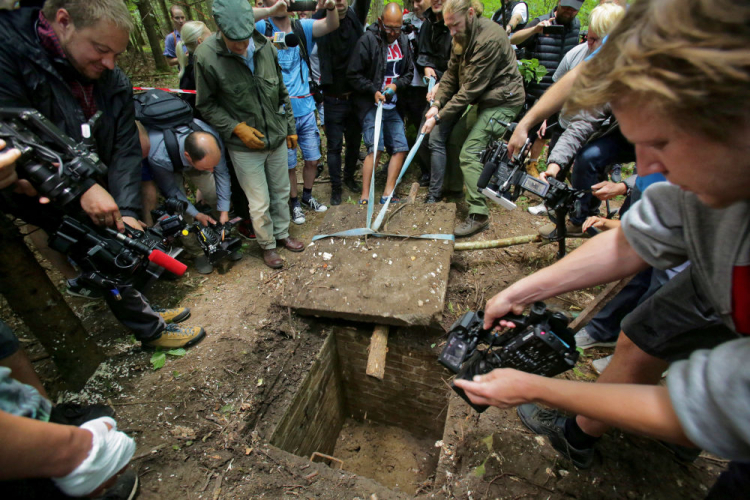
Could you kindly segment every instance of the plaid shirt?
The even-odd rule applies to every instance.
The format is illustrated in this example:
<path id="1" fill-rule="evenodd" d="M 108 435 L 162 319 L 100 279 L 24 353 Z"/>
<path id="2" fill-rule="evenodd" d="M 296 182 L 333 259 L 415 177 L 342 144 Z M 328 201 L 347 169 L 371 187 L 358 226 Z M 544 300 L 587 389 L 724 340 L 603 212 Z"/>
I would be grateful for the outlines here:
<path id="1" fill-rule="evenodd" d="M 97 109 L 96 100 L 94 96 L 94 83 L 83 83 L 75 79 L 71 79 L 66 82 L 82 109 L 87 120 L 96 113 Z M 37 31 L 41 45 L 51 56 L 56 58 L 67 59 L 59 40 L 51 26 L 40 10 L 39 15 L 39 21 L 37 27 Z"/>

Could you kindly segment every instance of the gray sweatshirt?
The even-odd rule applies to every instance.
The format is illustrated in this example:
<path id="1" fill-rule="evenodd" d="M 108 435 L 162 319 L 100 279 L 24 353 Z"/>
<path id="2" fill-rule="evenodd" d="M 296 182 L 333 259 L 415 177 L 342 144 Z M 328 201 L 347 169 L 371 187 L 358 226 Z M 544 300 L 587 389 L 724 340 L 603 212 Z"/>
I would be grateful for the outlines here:
<path id="1" fill-rule="evenodd" d="M 722 209 L 711 209 L 702 204 L 696 196 L 668 183 L 652 185 L 622 219 L 622 228 L 628 241 L 638 254 L 652 266 L 662 269 L 673 267 L 689 259 L 696 270 L 698 285 L 729 329 L 747 335 L 750 331 L 739 331 L 738 325 L 747 325 L 750 303 L 743 302 L 749 283 L 738 278 L 750 265 L 750 200 L 738 202 Z M 713 349 L 694 352 L 689 359 L 671 364 L 667 384 L 673 406 L 688 438 L 698 446 L 712 453 L 735 460 L 750 461 L 750 335 L 723 344 Z"/>

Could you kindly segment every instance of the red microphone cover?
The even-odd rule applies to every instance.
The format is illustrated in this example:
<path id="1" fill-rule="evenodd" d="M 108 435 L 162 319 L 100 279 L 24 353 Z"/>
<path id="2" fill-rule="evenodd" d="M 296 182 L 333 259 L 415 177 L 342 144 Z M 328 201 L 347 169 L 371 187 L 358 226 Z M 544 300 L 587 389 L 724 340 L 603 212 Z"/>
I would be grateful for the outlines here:
<path id="1" fill-rule="evenodd" d="M 149 256 L 149 260 L 157 265 L 163 267 L 168 271 L 178 276 L 181 276 L 186 272 L 187 266 L 159 250 L 154 249 Z"/>

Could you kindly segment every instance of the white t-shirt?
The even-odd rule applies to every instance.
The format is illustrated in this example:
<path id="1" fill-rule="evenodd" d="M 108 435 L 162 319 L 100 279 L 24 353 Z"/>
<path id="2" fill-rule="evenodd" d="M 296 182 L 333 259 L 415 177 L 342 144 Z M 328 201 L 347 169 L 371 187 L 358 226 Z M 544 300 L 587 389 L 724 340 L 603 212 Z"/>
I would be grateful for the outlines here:
<path id="1" fill-rule="evenodd" d="M 400 75 L 401 71 L 400 64 L 403 58 L 402 52 L 397 40 L 389 45 L 388 46 L 387 60 L 383 85 L 381 88 L 381 92 L 385 91 L 386 86 L 394 82 Z M 384 103 L 383 109 L 393 109 L 397 100 L 397 96 L 395 94 L 390 103 Z"/>
<path id="2" fill-rule="evenodd" d="M 521 20 L 519 24 L 527 23 L 528 19 L 528 9 L 525 3 L 521 2 L 515 6 L 511 14 L 511 18 L 517 14 L 521 15 Z M 510 21 L 510 19 L 507 20 Z"/>

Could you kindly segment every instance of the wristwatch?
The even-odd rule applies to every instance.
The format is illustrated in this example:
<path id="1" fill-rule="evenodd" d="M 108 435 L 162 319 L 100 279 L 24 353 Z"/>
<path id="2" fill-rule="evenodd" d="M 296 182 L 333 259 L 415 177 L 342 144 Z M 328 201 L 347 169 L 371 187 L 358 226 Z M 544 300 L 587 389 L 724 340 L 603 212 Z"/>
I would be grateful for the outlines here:
<path id="1" fill-rule="evenodd" d="M 439 114 L 436 114 L 434 117 L 436 125 L 437 124 L 439 124 L 441 119 L 440 118 Z"/>

